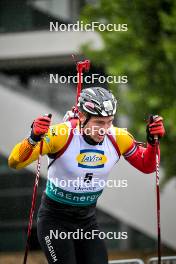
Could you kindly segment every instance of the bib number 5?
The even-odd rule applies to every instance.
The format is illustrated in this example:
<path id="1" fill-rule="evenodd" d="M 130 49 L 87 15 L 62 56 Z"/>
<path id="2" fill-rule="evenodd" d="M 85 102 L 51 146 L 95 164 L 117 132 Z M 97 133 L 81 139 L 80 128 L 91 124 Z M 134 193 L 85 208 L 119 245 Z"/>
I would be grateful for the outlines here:
<path id="1" fill-rule="evenodd" d="M 90 183 L 92 179 L 93 175 L 93 173 L 86 173 L 85 177 L 84 178 L 84 182 L 86 183 Z"/>

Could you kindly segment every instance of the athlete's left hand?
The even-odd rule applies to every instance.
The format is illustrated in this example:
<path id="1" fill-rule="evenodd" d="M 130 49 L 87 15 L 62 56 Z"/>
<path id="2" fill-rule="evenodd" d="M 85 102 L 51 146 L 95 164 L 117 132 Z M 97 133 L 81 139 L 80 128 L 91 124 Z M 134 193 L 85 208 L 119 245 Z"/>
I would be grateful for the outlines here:
<path id="1" fill-rule="evenodd" d="M 165 132 L 164 124 L 163 123 L 163 119 L 162 117 L 157 115 L 153 115 L 152 117 L 151 115 L 149 122 L 148 122 L 146 131 L 147 133 L 147 139 L 148 143 L 152 145 L 155 144 L 155 140 L 154 137 L 155 135 L 158 136 L 158 139 L 162 138 L 164 136 Z"/>

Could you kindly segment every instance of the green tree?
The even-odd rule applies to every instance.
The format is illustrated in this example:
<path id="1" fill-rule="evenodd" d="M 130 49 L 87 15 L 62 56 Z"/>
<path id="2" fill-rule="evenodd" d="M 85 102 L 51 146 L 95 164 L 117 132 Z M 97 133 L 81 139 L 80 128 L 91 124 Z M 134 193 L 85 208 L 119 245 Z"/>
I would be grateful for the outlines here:
<path id="1" fill-rule="evenodd" d="M 98 31 L 102 39 L 104 46 L 100 51 L 93 51 L 88 45 L 83 47 L 85 54 L 96 64 L 104 64 L 106 73 L 112 75 L 128 75 L 128 87 L 127 92 L 123 92 L 123 87 L 111 85 L 111 88 L 120 99 L 121 109 L 129 116 L 131 123 L 131 131 L 135 134 L 137 138 L 145 140 L 145 124 L 144 120 L 150 113 L 158 114 L 164 117 L 166 131 L 166 135 L 161 144 L 162 158 L 161 163 L 165 171 L 165 181 L 175 176 L 176 167 L 176 160 L 175 156 L 176 150 L 176 98 L 176 68 L 175 64 L 176 58 L 176 0 L 152 0 L 148 1 L 134 0 L 99 0 L 96 5 L 88 5 L 84 8 L 81 18 L 85 23 L 94 21 L 98 21 L 107 24 L 111 23 L 116 24 L 128 24 L 128 31 Z"/>

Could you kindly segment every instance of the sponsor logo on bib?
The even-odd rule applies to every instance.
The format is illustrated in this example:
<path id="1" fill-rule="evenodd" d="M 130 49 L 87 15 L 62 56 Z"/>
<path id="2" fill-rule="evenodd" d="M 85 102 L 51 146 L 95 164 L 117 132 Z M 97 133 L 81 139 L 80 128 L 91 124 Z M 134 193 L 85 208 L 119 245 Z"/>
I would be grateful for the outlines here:
<path id="1" fill-rule="evenodd" d="M 105 163 L 107 162 L 107 158 L 104 154 L 104 151 L 100 150 L 84 149 L 85 150 L 81 150 L 79 155 L 78 155 L 76 159 L 78 162 L 78 167 L 87 168 L 103 168 Z"/>

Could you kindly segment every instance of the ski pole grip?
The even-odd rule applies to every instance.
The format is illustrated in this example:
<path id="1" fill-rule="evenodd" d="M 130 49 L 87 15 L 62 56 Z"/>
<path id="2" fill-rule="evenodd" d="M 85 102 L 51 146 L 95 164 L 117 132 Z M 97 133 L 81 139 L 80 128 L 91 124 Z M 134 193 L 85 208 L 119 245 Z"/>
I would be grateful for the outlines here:
<path id="1" fill-rule="evenodd" d="M 46 115 L 51 119 L 52 118 L 52 114 L 50 113 Z"/>
<path id="2" fill-rule="evenodd" d="M 154 135 L 154 140 L 158 141 L 156 140 L 158 140 L 158 135 Z"/>
<path id="3" fill-rule="evenodd" d="M 51 119 L 52 118 L 52 114 L 50 113 L 48 114 L 43 115 L 46 116 L 50 118 Z"/>
<path id="4" fill-rule="evenodd" d="M 149 118 L 150 123 L 152 123 L 154 120 L 156 116 L 157 115 L 150 115 Z M 158 135 L 154 135 L 154 140 L 157 141 L 158 141 Z"/>
<path id="5" fill-rule="evenodd" d="M 50 118 L 51 119 L 52 118 L 52 114 L 51 113 L 43 115 L 46 117 L 46 116 Z M 42 145 L 43 143 L 41 139 L 41 145 L 40 146 L 42 152 L 42 148 L 43 146 Z M 44 136 L 44 135 L 42 135 L 41 138 L 42 140 Z"/>
<path id="6" fill-rule="evenodd" d="M 90 61 L 89 60 L 85 60 L 85 71 L 87 71 L 88 72 L 90 68 Z"/>
<path id="7" fill-rule="evenodd" d="M 154 115 L 150 114 L 148 118 L 149 123 L 152 123 L 154 120 Z"/>

